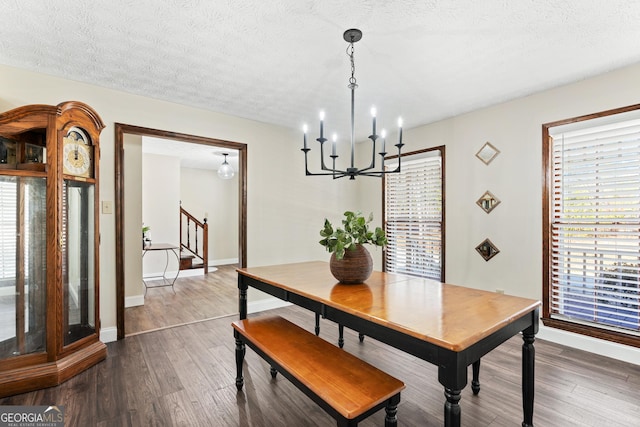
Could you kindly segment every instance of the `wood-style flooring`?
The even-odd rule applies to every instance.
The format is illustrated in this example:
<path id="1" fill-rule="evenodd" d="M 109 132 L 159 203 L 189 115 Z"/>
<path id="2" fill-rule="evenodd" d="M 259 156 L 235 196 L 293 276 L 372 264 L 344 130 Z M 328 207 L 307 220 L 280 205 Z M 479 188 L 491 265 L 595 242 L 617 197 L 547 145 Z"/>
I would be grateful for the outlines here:
<path id="1" fill-rule="evenodd" d="M 234 344 L 231 322 L 237 318 L 234 315 L 131 336 L 121 341 L 108 344 L 108 359 L 57 387 L 0 399 L 0 405 L 65 405 L 66 426 L 240 426 L 272 427 L 332 426 L 336 423 L 281 375 L 272 381 L 268 365 L 251 350 L 247 349 L 245 373 L 245 387 L 241 393 L 236 391 Z M 639 427 L 640 423 L 640 367 L 552 343 L 536 340 L 536 389 L 534 422 L 537 427 L 593 426 Z M 443 388 L 438 384 L 436 367 L 369 338 L 360 344 L 355 333 L 347 329 L 345 349 L 405 382 L 407 386 L 398 409 L 399 426 L 443 426 Z M 462 425 L 470 427 L 494 427 L 519 426 L 522 420 L 520 375 L 521 339 L 515 336 L 482 359 L 480 395 L 474 397 L 468 385 L 462 393 Z M 313 313 L 291 306 L 273 311 L 312 331 L 314 323 Z M 321 322 L 321 336 L 335 343 L 338 333 L 336 325 L 326 320 Z M 361 423 L 363 427 L 383 426 L 384 410 Z"/>
<path id="2" fill-rule="evenodd" d="M 238 313 L 237 264 L 216 266 L 217 270 L 206 275 L 181 278 L 177 279 L 174 285 L 174 289 L 167 287 L 148 288 L 143 306 L 130 307 L 125 309 L 125 335 L 131 335 L 143 332 L 234 314 Z M 152 286 L 156 283 L 152 281 L 148 283 Z"/>

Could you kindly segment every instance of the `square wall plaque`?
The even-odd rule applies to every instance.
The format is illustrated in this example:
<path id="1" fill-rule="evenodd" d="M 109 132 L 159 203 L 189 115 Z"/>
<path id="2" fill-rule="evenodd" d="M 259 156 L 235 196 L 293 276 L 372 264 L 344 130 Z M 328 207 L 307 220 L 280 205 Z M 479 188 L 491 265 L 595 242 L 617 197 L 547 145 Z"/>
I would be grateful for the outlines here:
<path id="1" fill-rule="evenodd" d="M 476 204 L 488 214 L 499 204 L 500 204 L 500 200 L 496 197 L 488 190 L 476 201 Z"/>
<path id="2" fill-rule="evenodd" d="M 496 158 L 500 151 L 494 146 L 490 142 L 486 142 L 482 147 L 476 154 L 476 158 L 477 157 L 487 165 Z"/>
<path id="3" fill-rule="evenodd" d="M 478 253 L 482 256 L 485 261 L 488 261 L 500 252 L 500 250 L 487 238 L 475 248 Z"/>

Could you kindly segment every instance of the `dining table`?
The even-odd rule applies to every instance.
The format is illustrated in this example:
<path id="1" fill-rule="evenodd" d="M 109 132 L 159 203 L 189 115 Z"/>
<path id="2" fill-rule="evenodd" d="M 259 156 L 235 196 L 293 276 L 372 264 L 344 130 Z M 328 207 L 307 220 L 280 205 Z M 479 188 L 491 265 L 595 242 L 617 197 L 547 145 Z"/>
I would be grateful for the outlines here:
<path id="1" fill-rule="evenodd" d="M 323 317 L 437 366 L 439 383 L 444 387 L 444 427 L 457 427 L 461 425 L 461 393 L 468 383 L 468 366 L 473 365 L 472 391 L 476 394 L 480 391 L 478 376 L 481 358 L 507 340 L 520 333 L 522 337 L 522 385 L 523 427 L 533 427 L 535 349 L 534 342 L 538 330 L 540 302 L 536 300 L 451 284 L 408 275 L 376 271 L 362 284 L 341 284 L 332 276 L 327 262 L 313 261 L 278 265 L 238 268 L 239 319 L 247 318 L 247 294 L 250 287 L 309 310 Z"/>

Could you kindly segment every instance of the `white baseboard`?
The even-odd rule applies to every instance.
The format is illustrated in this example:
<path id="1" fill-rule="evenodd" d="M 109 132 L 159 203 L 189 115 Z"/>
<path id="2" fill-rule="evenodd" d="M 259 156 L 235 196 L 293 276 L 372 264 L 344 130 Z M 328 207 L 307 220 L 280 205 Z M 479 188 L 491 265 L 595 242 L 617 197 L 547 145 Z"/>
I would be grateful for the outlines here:
<path id="1" fill-rule="evenodd" d="M 239 259 L 237 258 L 227 258 L 229 259 L 225 259 L 211 260 L 209 262 L 209 266 L 226 265 L 231 264 L 235 264 L 239 263 Z"/>
<path id="2" fill-rule="evenodd" d="M 570 347 L 586 351 L 637 365 L 640 365 L 640 348 L 633 347 L 587 336 L 544 326 L 540 323 L 540 328 L 536 338 L 545 340 Z"/>
<path id="3" fill-rule="evenodd" d="M 292 304 L 277 298 L 269 298 L 247 303 L 247 309 L 248 313 L 254 313 L 263 311 L 273 309 L 289 306 Z"/>
<path id="4" fill-rule="evenodd" d="M 102 328 L 100 331 L 100 339 L 103 343 L 107 343 L 116 341 L 117 339 L 117 327 L 108 327 L 106 328 Z"/>
<path id="5" fill-rule="evenodd" d="M 140 306 L 144 305 L 144 296 L 142 293 L 141 295 L 137 295 L 133 296 L 125 297 L 125 308 Z"/>
<path id="6" fill-rule="evenodd" d="M 203 268 L 194 268 L 196 269 L 180 270 L 177 278 L 191 277 L 203 275 Z M 158 273 L 151 273 L 145 276 L 143 276 L 143 280 L 149 282 L 154 281 L 163 280 L 162 272 Z M 164 274 L 167 280 L 173 280 L 174 277 L 176 277 L 176 271 L 168 271 Z M 215 272 L 218 269 L 210 263 L 209 266 L 209 273 Z"/>

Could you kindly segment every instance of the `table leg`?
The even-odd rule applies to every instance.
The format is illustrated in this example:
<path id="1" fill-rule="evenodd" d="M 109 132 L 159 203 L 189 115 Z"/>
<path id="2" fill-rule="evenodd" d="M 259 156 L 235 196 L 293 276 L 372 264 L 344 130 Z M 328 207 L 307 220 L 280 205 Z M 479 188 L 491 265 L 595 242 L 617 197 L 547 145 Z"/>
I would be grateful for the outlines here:
<path id="1" fill-rule="evenodd" d="M 446 399 L 444 411 L 444 423 L 445 427 L 460 427 L 461 423 L 461 409 L 459 403 L 461 396 L 461 390 L 452 390 L 445 387 L 445 395 Z"/>
<path id="2" fill-rule="evenodd" d="M 338 344 L 340 348 L 343 348 L 344 344 L 344 326 L 341 324 L 339 324 L 339 337 Z"/>
<path id="3" fill-rule="evenodd" d="M 320 332 L 320 315 L 319 313 L 315 313 L 315 335 L 318 336 Z"/>
<path id="4" fill-rule="evenodd" d="M 524 331 L 523 330 L 522 365 L 522 382 L 523 404 L 523 409 L 524 419 L 522 423 L 522 427 L 533 427 L 534 388 L 535 354 L 535 349 L 533 344 L 535 339 L 535 333 L 530 330 L 534 328 L 530 328 Z"/>
<path id="5" fill-rule="evenodd" d="M 479 360 L 475 362 L 474 362 L 472 366 L 473 376 L 471 386 L 474 395 L 478 395 L 480 388 L 479 376 L 480 368 L 480 360 Z"/>
<path id="6" fill-rule="evenodd" d="M 247 319 L 247 285 L 242 282 L 240 276 L 238 280 L 239 296 L 239 319 Z"/>
<path id="7" fill-rule="evenodd" d="M 171 249 L 171 250 L 176 258 L 177 262 L 177 271 L 176 275 L 173 279 L 171 285 L 173 291 L 175 292 L 174 286 L 175 282 L 179 276 L 180 272 L 180 258 L 178 254 L 175 249 Z M 167 254 L 167 259 L 168 257 L 168 252 Z M 167 261 L 167 266 L 168 264 L 168 259 Z"/>

